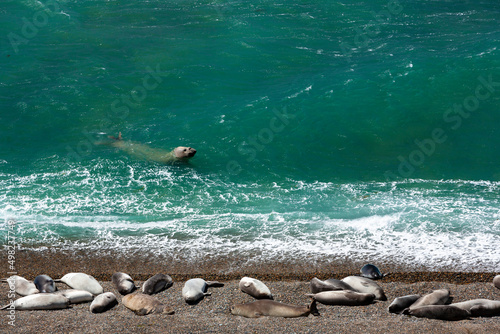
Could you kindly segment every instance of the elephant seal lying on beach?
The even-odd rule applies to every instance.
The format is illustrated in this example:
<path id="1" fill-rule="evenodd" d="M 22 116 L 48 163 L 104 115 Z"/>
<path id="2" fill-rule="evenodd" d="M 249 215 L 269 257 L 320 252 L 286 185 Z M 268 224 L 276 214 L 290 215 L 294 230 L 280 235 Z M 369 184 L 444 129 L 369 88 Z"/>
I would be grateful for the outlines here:
<path id="1" fill-rule="evenodd" d="M 248 277 L 244 277 L 240 280 L 239 287 L 241 291 L 248 294 L 253 297 L 257 299 L 273 299 L 272 293 L 269 289 L 264 283 L 259 280 L 252 278 Z"/>
<path id="2" fill-rule="evenodd" d="M 38 294 L 34 294 L 23 297 L 16 300 L 11 304 L 6 305 L 0 308 L 1 309 L 30 310 L 43 310 L 64 309 L 69 307 L 70 300 L 61 294 L 49 293 L 40 293 Z"/>
<path id="3" fill-rule="evenodd" d="M 353 291 L 345 290 L 338 290 L 334 291 L 325 291 L 314 294 L 306 294 L 306 295 L 323 304 L 328 305 L 360 306 L 369 304 L 373 303 L 375 299 L 375 295 L 371 293 L 361 293 Z"/>
<path id="4" fill-rule="evenodd" d="M 34 283 L 35 287 L 41 292 L 39 293 L 51 293 L 56 291 L 57 290 L 53 279 L 47 275 L 39 275 L 35 278 Z"/>
<path id="5" fill-rule="evenodd" d="M 2 279 L 1 281 L 3 282 L 7 282 L 9 285 L 10 289 L 14 291 L 18 294 L 22 296 L 26 296 L 34 294 L 39 293 L 39 291 L 36 287 L 35 284 L 22 277 L 17 275 L 13 275 L 6 279 Z"/>
<path id="6" fill-rule="evenodd" d="M 494 277 L 493 282 L 494 286 L 499 289 L 500 289 L 500 275 L 498 275 Z"/>
<path id="7" fill-rule="evenodd" d="M 129 294 L 123 297 L 122 301 L 124 305 L 138 315 L 146 315 L 154 313 L 157 314 L 174 314 L 174 310 L 170 307 L 165 305 L 158 300 L 151 296 L 146 294 L 140 293 L 136 293 L 134 294 Z"/>
<path id="8" fill-rule="evenodd" d="M 123 140 L 120 132 L 118 137 L 109 137 L 114 140 L 108 144 L 123 151 L 136 158 L 143 160 L 151 161 L 163 164 L 170 164 L 179 161 L 186 161 L 194 156 L 197 152 L 194 148 L 181 146 L 177 147 L 171 151 L 167 151 L 159 149 L 152 148 L 144 144 Z"/>
<path id="9" fill-rule="evenodd" d="M 472 300 L 456 303 L 450 305 L 456 307 L 466 310 L 470 312 L 472 317 L 487 317 L 500 316 L 500 301 L 495 300 L 481 299 Z"/>
<path id="10" fill-rule="evenodd" d="M 98 295 L 103 293 L 103 288 L 95 278 L 87 274 L 83 273 L 69 273 L 65 275 L 60 279 L 56 282 L 62 282 L 74 289 L 88 291 L 94 295 Z"/>
<path id="11" fill-rule="evenodd" d="M 115 295 L 111 292 L 105 292 L 95 297 L 89 308 L 92 313 L 101 313 L 105 312 L 113 307 L 118 304 L 118 302 Z"/>
<path id="12" fill-rule="evenodd" d="M 206 281 L 200 278 L 195 278 L 187 281 L 186 282 L 182 290 L 182 295 L 187 304 L 196 304 L 205 297 L 212 294 L 206 291 L 208 287 L 221 287 L 225 284 L 215 281 Z"/>
<path id="13" fill-rule="evenodd" d="M 167 289 L 173 285 L 173 281 L 171 277 L 169 275 L 161 274 L 156 274 L 144 282 L 143 286 L 142 287 L 142 292 L 149 295 L 157 293 Z"/>
<path id="14" fill-rule="evenodd" d="M 427 305 L 423 306 L 419 306 L 414 308 L 408 308 L 403 311 L 403 314 L 417 317 L 421 318 L 436 319 L 442 320 L 453 321 L 463 320 L 469 318 L 470 312 L 461 308 L 450 305 Z"/>
<path id="15" fill-rule="evenodd" d="M 306 317 L 310 314 L 317 316 L 319 315 L 314 298 L 309 306 L 298 306 L 286 304 L 267 299 L 262 299 L 254 302 L 243 304 L 237 304 L 230 307 L 231 314 L 251 318 L 258 318 L 262 316 L 282 317 L 289 318 L 299 317 L 303 316 Z"/>

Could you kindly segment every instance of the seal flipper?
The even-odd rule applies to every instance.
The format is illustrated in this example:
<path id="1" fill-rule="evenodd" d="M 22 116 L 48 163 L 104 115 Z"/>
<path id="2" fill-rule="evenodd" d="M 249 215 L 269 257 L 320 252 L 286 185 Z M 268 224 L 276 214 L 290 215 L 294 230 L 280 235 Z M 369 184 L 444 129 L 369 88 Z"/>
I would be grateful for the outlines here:
<path id="1" fill-rule="evenodd" d="M 312 299 L 312 301 L 310 305 L 309 306 L 310 314 L 312 314 L 314 316 L 320 316 L 320 314 L 317 308 L 317 303 L 315 299 L 311 297 Z"/>
<path id="2" fill-rule="evenodd" d="M 140 316 L 144 316 L 148 314 L 148 310 L 144 308 L 134 311 L 135 314 Z"/>
<path id="3" fill-rule="evenodd" d="M 118 137 L 110 136 L 108 136 L 108 138 L 120 141 L 121 139 L 122 141 L 122 134 L 123 133 L 119 132 Z"/>
<path id="4" fill-rule="evenodd" d="M 221 283 L 217 281 L 206 281 L 207 286 L 210 287 L 223 287 L 224 285 L 224 283 Z"/>

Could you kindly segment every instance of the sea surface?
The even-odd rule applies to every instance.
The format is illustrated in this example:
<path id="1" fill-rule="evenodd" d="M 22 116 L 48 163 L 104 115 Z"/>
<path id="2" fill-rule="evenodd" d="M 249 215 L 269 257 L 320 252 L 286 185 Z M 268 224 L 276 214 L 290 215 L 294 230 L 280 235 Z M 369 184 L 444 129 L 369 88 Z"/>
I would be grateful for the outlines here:
<path id="1" fill-rule="evenodd" d="M 498 0 L 458 1 L 411 0 L 405 1 L 329 1 L 83 0 L 1 0 L 0 15 L 0 242 L 5 249 L 14 244 L 18 249 L 107 250 L 122 252 L 147 250 L 157 254 L 182 252 L 195 258 L 207 254 L 259 258 L 336 261 L 354 259 L 375 263 L 393 262 L 436 270 L 447 268 L 466 271 L 500 271 L 500 4 Z M 138 158 L 104 143 L 121 132 L 124 139 L 168 151 L 179 145 L 197 148 L 197 155 L 188 162 L 164 165 Z"/>

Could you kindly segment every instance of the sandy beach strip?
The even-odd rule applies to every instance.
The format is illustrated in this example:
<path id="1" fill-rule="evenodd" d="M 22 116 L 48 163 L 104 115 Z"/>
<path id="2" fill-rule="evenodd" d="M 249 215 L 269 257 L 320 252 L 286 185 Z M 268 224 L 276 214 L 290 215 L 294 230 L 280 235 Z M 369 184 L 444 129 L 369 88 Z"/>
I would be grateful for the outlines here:
<path id="1" fill-rule="evenodd" d="M 496 273 L 470 273 L 421 271 L 417 268 L 403 268 L 389 264 L 377 264 L 382 270 L 393 273 L 379 282 L 389 300 L 358 307 L 317 305 L 321 316 L 289 319 L 265 317 L 257 319 L 249 319 L 231 315 L 229 309 L 232 304 L 252 302 L 253 298 L 241 292 L 238 287 L 239 279 L 244 276 L 259 278 L 270 288 L 277 301 L 298 305 L 307 305 L 311 300 L 304 294 L 309 293 L 309 280 L 316 276 L 323 279 L 332 277 L 339 278 L 359 272 L 360 264 L 341 261 L 310 264 L 304 263 L 260 263 L 245 262 L 237 263 L 237 259 L 215 259 L 201 263 L 193 263 L 177 257 L 168 261 L 152 256 L 128 258 L 115 254 L 102 254 L 83 252 L 77 254 L 47 249 L 43 251 L 17 251 L 15 269 L 18 274 L 32 280 L 37 274 L 47 274 L 56 279 L 69 272 L 85 272 L 97 278 L 106 291 L 111 291 L 118 297 L 119 304 L 104 314 L 92 314 L 89 310 L 89 303 L 74 305 L 70 309 L 50 311 L 16 311 L 14 326 L 9 323 L 8 312 L 0 313 L 0 332 L 21 333 L 49 332 L 54 333 L 263 333 L 494 333 L 500 333 L 500 317 L 478 318 L 453 322 L 416 318 L 388 313 L 387 308 L 395 297 L 417 293 L 424 294 L 440 288 L 449 288 L 456 302 L 479 298 L 500 300 L 500 289 L 493 287 L 492 280 Z M 139 286 L 149 277 L 159 272 L 169 274 L 175 282 L 172 287 L 154 296 L 175 310 L 175 315 L 159 315 L 137 316 L 121 304 L 121 297 L 110 281 L 111 275 L 118 271 L 127 272 Z M 187 305 L 182 298 L 181 293 L 184 281 L 195 277 L 223 282 L 225 287 L 208 289 L 212 294 L 196 305 Z M 9 302 L 9 289 L 7 284 L 0 284 L 0 304 L 4 305 Z M 6 277 L 11 270 L 4 263 L 1 274 Z M 59 290 L 68 288 L 64 283 L 56 283 Z"/>

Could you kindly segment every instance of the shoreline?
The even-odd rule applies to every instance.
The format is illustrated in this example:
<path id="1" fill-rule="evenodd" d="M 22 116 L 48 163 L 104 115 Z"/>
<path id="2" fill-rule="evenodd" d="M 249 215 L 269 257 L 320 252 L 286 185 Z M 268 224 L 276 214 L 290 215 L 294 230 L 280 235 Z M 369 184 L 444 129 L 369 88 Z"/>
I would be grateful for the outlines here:
<path id="1" fill-rule="evenodd" d="M 244 264 L 240 268 L 237 259 L 221 259 L 194 263 L 181 259 L 163 258 L 143 256 L 127 257 L 116 254 L 78 253 L 54 251 L 21 251 L 16 252 L 16 265 L 18 274 L 32 280 L 37 274 L 47 274 L 55 279 L 69 272 L 84 272 L 97 278 L 106 292 L 114 292 L 119 304 L 105 313 L 97 314 L 89 313 L 89 303 L 73 305 L 70 309 L 45 311 L 15 311 L 15 327 L 8 324 L 7 313 L 0 313 L 0 331 L 10 333 L 60 332 L 123 333 L 264 333 L 390 333 L 485 333 L 500 332 L 500 317 L 476 318 L 453 322 L 418 318 L 388 313 L 387 308 L 394 298 L 413 293 L 426 294 L 435 289 L 447 288 L 451 291 L 455 302 L 479 298 L 500 300 L 500 289 L 493 287 L 492 280 L 496 273 L 400 271 L 401 267 L 391 267 L 386 264 L 376 264 L 382 271 L 394 273 L 376 282 L 384 289 L 389 300 L 364 306 L 330 306 L 317 304 L 321 315 L 289 319 L 266 317 L 250 319 L 232 315 L 229 310 L 233 304 L 252 302 L 253 298 L 241 292 L 237 286 L 242 276 L 257 277 L 270 288 L 276 301 L 296 305 L 307 305 L 310 301 L 306 294 L 310 291 L 309 280 L 316 275 L 319 279 L 338 278 L 359 273 L 360 266 L 355 263 L 338 262 L 312 266 L 302 263 L 288 263 Z M 112 274 L 118 271 L 127 272 L 139 287 L 148 278 L 159 272 L 170 275 L 175 282 L 172 287 L 153 296 L 174 309 L 175 315 L 157 315 L 137 316 L 120 302 L 122 297 L 110 281 Z M 198 305 L 188 305 L 182 298 L 181 291 L 185 281 L 195 277 L 219 281 L 225 284 L 220 288 L 209 288 L 210 296 L 206 296 Z M 8 304 L 9 284 L 0 284 L 0 305 Z M 58 289 L 69 289 L 64 283 L 55 283 Z M 2 271 L 6 273 L 4 264 Z"/>
<path id="2" fill-rule="evenodd" d="M 51 249 L 37 251 L 27 250 L 16 250 L 14 271 L 8 268 L 7 250 L 3 250 L 5 260 L 1 264 L 2 277 L 12 272 L 31 280 L 41 274 L 46 274 L 54 278 L 59 278 L 69 272 L 84 272 L 101 281 L 108 281 L 115 272 L 134 273 L 134 280 L 145 280 L 157 273 L 165 273 L 170 275 L 174 280 L 183 281 L 196 276 L 202 277 L 208 280 L 235 280 L 245 276 L 251 276 L 261 280 L 291 280 L 308 281 L 314 277 L 322 279 L 333 278 L 339 279 L 346 276 L 359 274 L 360 268 L 367 262 L 357 261 L 347 261 L 340 259 L 334 261 L 329 259 L 321 262 L 305 263 L 299 260 L 255 262 L 235 257 L 207 257 L 202 260 L 191 260 L 178 254 L 161 256 L 150 254 L 136 254 L 128 256 L 122 253 L 114 252 L 99 253 L 80 250 L 70 251 Z M 384 281 L 391 282 L 414 283 L 424 281 L 438 281 L 459 284 L 486 282 L 491 282 L 500 272 L 479 271 L 469 272 L 446 270 L 438 271 L 420 267 L 410 267 L 393 263 L 375 263 L 383 273 L 388 273 Z"/>

